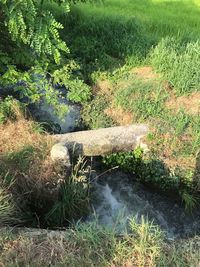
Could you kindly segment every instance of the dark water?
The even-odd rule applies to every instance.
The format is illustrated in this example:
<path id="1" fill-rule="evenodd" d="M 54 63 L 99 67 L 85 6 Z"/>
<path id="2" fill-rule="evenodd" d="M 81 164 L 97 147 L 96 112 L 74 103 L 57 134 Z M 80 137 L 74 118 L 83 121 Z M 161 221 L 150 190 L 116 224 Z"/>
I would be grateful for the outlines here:
<path id="1" fill-rule="evenodd" d="M 89 220 L 96 220 L 97 218 L 100 224 L 115 228 L 117 232 L 122 233 L 126 231 L 128 219 L 133 216 L 134 216 L 139 223 L 142 217 L 154 222 L 156 224 L 164 231 L 168 239 L 172 239 L 190 236 L 200 233 L 200 209 L 196 210 L 192 213 L 186 212 L 184 208 L 180 203 L 176 203 L 169 198 L 160 194 L 151 191 L 143 185 L 139 184 L 129 175 L 119 171 L 115 171 L 110 174 L 102 176 L 95 180 L 93 185 L 94 191 L 93 193 L 95 197 L 92 204 L 94 209 L 94 214 L 90 216 Z"/>

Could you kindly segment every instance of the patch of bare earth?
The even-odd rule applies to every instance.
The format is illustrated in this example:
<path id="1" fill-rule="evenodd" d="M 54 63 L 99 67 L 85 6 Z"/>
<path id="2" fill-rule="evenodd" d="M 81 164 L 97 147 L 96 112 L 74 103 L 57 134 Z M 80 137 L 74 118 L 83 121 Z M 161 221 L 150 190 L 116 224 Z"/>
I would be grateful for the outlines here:
<path id="1" fill-rule="evenodd" d="M 122 108 L 117 108 L 113 107 L 115 108 L 109 107 L 111 108 L 108 108 L 104 111 L 106 115 L 112 118 L 113 120 L 114 121 L 118 123 L 118 124 L 122 126 L 125 125 L 129 125 L 133 123 L 133 117 L 132 113 L 124 111 Z"/>
<path id="2" fill-rule="evenodd" d="M 159 79 L 160 77 L 160 75 L 159 74 L 154 72 L 153 68 L 149 66 L 147 66 L 143 67 L 133 68 L 131 71 L 131 73 L 135 74 L 137 77 L 147 81 L 147 80 L 150 81 L 154 81 Z"/>
<path id="3" fill-rule="evenodd" d="M 112 83 L 108 80 L 101 80 L 103 81 L 98 81 L 96 85 L 93 88 L 93 93 L 94 95 L 101 94 L 99 95 L 104 95 L 108 98 L 110 99 L 112 97 L 113 87 Z"/>
<path id="4" fill-rule="evenodd" d="M 128 78 L 126 79 L 122 79 L 117 82 L 118 83 L 114 85 L 108 80 L 104 80 L 96 82 L 98 83 L 93 87 L 93 91 L 94 95 L 101 94 L 99 95 L 104 95 L 106 98 L 110 100 L 110 106 L 104 111 L 107 116 L 111 117 L 113 121 L 117 123 L 119 125 L 128 125 L 133 123 L 134 119 L 133 113 L 125 111 L 123 108 L 114 106 L 112 100 L 113 102 L 113 92 L 118 88 L 124 88 L 124 89 L 131 85 L 134 78 L 135 77 L 140 79 L 144 81 L 145 82 L 152 82 L 156 83 L 159 79 L 160 75 L 154 72 L 153 68 L 149 66 L 146 66 L 144 67 L 135 68 L 128 72 Z"/>
<path id="5" fill-rule="evenodd" d="M 184 109 L 188 114 L 192 115 L 196 115 L 200 114 L 200 92 L 195 92 L 197 93 L 192 93 L 192 94 L 187 96 L 173 97 L 166 102 L 166 107 L 176 112 L 181 109 Z"/>

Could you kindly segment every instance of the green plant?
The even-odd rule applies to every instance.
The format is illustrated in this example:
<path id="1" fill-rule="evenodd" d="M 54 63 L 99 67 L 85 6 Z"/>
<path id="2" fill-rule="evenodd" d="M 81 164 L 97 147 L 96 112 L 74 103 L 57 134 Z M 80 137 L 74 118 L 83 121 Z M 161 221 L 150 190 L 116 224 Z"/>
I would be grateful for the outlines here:
<path id="1" fill-rule="evenodd" d="M 53 81 L 56 75 L 57 82 L 59 79 L 59 85 L 64 85 L 67 89 L 71 88 L 70 96 L 72 100 L 79 102 L 88 100 L 90 94 L 89 89 L 77 75 L 75 80 L 72 73 L 70 61 L 68 57 L 69 50 L 66 44 L 59 35 L 64 26 L 58 21 L 55 18 L 51 5 L 61 6 L 63 12 L 68 13 L 70 9 L 70 4 L 75 1 L 67 0 L 62 1 L 58 0 L 50 1 L 52 0 L 41 1 L 27 0 L 14 2 L 6 0 L 0 0 L 0 29 L 1 33 L 0 42 L 0 85 L 7 95 L 7 90 L 12 94 L 17 92 L 22 97 L 26 97 L 29 101 L 34 102 L 40 101 L 41 97 L 45 97 L 47 103 L 55 107 L 55 112 L 63 115 L 67 111 L 65 106 L 59 103 L 58 99 L 59 93 L 55 88 Z M 66 77 L 62 76 L 65 71 Z M 78 91 L 81 87 L 81 92 Z"/>
<path id="2" fill-rule="evenodd" d="M 133 151 L 124 153 L 124 152 L 119 153 L 115 153 L 104 157 L 103 159 L 103 163 L 112 167 L 114 167 L 117 165 L 121 167 L 123 169 L 128 171 L 135 172 L 138 164 L 142 159 L 143 151 L 140 147 L 138 147 Z"/>
<path id="3" fill-rule="evenodd" d="M 184 205 L 187 211 L 192 212 L 192 210 L 196 207 L 198 202 L 198 198 L 191 194 L 186 191 L 184 191 L 179 194 L 181 194 L 181 198 Z"/>
<path id="4" fill-rule="evenodd" d="M 73 168 L 72 172 L 70 176 L 65 178 L 65 180 L 61 183 L 59 192 L 58 199 L 53 205 L 45 216 L 45 220 L 47 225 L 54 226 L 62 226 L 67 223 L 71 222 L 74 220 L 79 219 L 84 216 L 88 214 L 89 205 L 90 185 L 84 167 L 86 163 L 83 158 L 79 158 L 78 162 Z"/>
<path id="5" fill-rule="evenodd" d="M 112 126 L 114 124 L 111 118 L 105 114 L 105 111 L 108 106 L 109 103 L 107 99 L 106 100 L 104 96 L 98 95 L 100 96 L 97 96 L 89 103 L 83 107 L 82 116 L 83 120 L 86 125 L 87 126 L 92 129 L 102 128 Z"/>
<path id="6" fill-rule="evenodd" d="M 0 124 L 4 123 L 9 120 L 13 121 L 23 117 L 25 113 L 25 108 L 20 102 L 16 100 L 11 97 L 6 97 L 4 101 L 0 102 Z"/>
<path id="7" fill-rule="evenodd" d="M 199 80 L 200 70 L 199 72 L 200 67 L 199 63 L 200 59 L 200 46 L 199 41 L 194 42 L 190 42 L 186 44 L 174 38 L 167 37 L 169 38 L 162 39 L 155 49 L 153 49 L 150 56 L 152 65 L 154 65 L 159 72 L 163 73 L 164 77 L 169 81 L 174 88 L 175 92 L 179 95 L 186 94 L 195 91 L 200 90 L 199 86 L 200 78 Z"/>

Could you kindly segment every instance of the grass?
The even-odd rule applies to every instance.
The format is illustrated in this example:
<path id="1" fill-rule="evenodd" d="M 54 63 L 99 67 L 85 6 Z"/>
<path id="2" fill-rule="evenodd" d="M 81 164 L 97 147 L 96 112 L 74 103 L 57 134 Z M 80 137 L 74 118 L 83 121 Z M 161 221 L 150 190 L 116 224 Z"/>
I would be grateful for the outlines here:
<path id="1" fill-rule="evenodd" d="M 1 103 L 0 115 L 5 114 L 3 123 L 0 126 L 0 133 L 1 137 L 0 142 L 0 225 L 4 225 L 7 223 L 11 225 L 28 225 L 34 227 L 61 227 L 67 225 L 75 219 L 79 219 L 87 213 L 89 208 L 89 191 L 90 185 L 87 179 L 88 173 L 84 167 L 85 163 L 83 160 L 75 161 L 71 175 L 67 177 L 65 168 L 58 163 L 51 160 L 50 153 L 53 143 L 50 135 L 44 132 L 38 123 L 33 122 L 31 119 L 25 119 L 24 113 L 20 108 L 20 102 L 10 98 Z M 6 114 L 5 111 L 10 110 Z M 16 139 L 12 138 L 16 135 Z"/>
<path id="2" fill-rule="evenodd" d="M 59 8 L 55 10 L 58 18 L 65 27 L 62 33 L 71 50 L 71 56 L 81 65 L 81 74 L 88 83 L 92 85 L 93 93 L 93 99 L 83 107 L 83 119 L 86 125 L 90 128 L 109 127 L 107 126 L 145 122 L 150 125 L 151 131 L 147 141 L 150 148 L 149 158 L 151 162 L 160 162 L 164 169 L 170 169 L 170 173 L 175 174 L 170 176 L 168 180 L 175 180 L 172 184 L 177 184 L 175 179 L 187 181 L 186 184 L 194 184 L 190 181 L 194 180 L 195 191 L 200 191 L 196 177 L 199 177 L 197 169 L 200 140 L 199 119 L 200 105 L 198 99 L 200 99 L 199 90 L 199 52 L 200 0 L 168 1 L 155 0 L 134 1 L 124 0 L 120 1 L 108 0 L 103 2 L 73 5 L 71 14 L 64 15 Z M 102 87 L 102 82 L 110 84 L 109 88 Z M 182 191 L 183 201 L 189 200 Z M 153 168 L 152 173 L 157 169 Z"/>
<path id="3" fill-rule="evenodd" d="M 93 96 L 92 101 L 83 105 L 83 119 L 88 128 L 96 128 L 122 124 L 144 122 L 150 125 L 151 131 L 146 140 L 150 149 L 149 154 L 142 159 L 142 168 L 138 169 L 141 180 L 150 184 L 156 184 L 165 191 L 169 188 L 178 190 L 187 209 L 191 210 L 198 202 L 197 195 L 200 189 L 199 149 L 200 145 L 199 92 L 199 54 L 200 0 L 163 0 L 134 0 L 106 0 L 108 1 L 92 4 L 79 4 L 72 7 L 72 12 L 66 15 L 61 8 L 57 8 L 51 3 L 52 10 L 65 27 L 61 34 L 71 49 L 71 56 L 80 66 L 80 71 L 74 74 L 84 78 L 86 82 L 92 86 Z M 26 223 L 33 226 L 60 226 L 79 215 L 84 216 L 88 200 L 89 189 L 81 172 L 65 180 L 62 167 L 53 165 L 48 156 L 51 145 L 51 139 L 39 125 L 24 119 L 23 108 L 18 108 L 18 104 L 11 99 L 0 104 L 0 181 L 0 224 L 9 224 L 13 225 Z M 3 266 L 44 266 L 49 265 L 60 266 L 199 266 L 200 259 L 199 236 L 193 238 L 170 243 L 165 241 L 159 229 L 150 222 L 143 221 L 140 225 L 132 218 L 130 225 L 131 234 L 123 237 L 116 236 L 113 231 L 94 225 L 79 225 L 71 229 L 61 237 L 44 236 L 34 237 L 24 234 L 2 233 L 0 241 L 0 260 Z M 132 155 L 117 155 L 121 165 L 129 168 L 137 168 L 141 167 L 137 160 L 132 160 Z M 46 193 L 44 189 L 50 185 L 57 186 L 58 178 L 65 181 L 59 189 L 59 197 L 52 201 L 52 194 Z M 122 120 L 126 115 L 127 121 Z"/>
<path id="4" fill-rule="evenodd" d="M 62 35 L 70 47 L 72 57 L 76 59 L 81 65 L 85 76 L 90 78 L 91 73 L 99 70 L 103 71 L 107 70 L 112 71 L 125 64 L 132 66 L 137 66 L 146 61 L 149 52 L 152 46 L 156 46 L 162 39 L 169 36 L 185 42 L 197 41 L 199 36 L 198 28 L 200 23 L 199 14 L 199 1 L 186 0 L 182 1 L 155 1 L 145 0 L 141 2 L 140 0 L 132 1 L 125 0 L 119 1 L 110 0 L 105 2 L 101 2 L 96 4 L 80 4 L 72 8 L 72 12 L 65 16 L 60 9 L 53 7 L 58 17 L 65 27 Z"/>
<path id="5" fill-rule="evenodd" d="M 162 234 L 158 227 L 147 221 L 143 220 L 139 225 L 134 218 L 131 218 L 129 225 L 131 231 L 131 235 L 116 236 L 113 229 L 104 228 L 95 223 L 91 224 L 79 224 L 64 232 L 57 232 L 42 230 L 10 230 L 5 228 L 1 230 L 0 245 L 0 254 L 2 266 L 48 266 L 68 266 L 72 267 L 81 266 L 79 267 L 94 266 L 104 267 L 111 266 L 134 266 L 138 267 L 169 266 L 191 266 L 198 267 L 200 247 L 199 246 L 199 238 L 195 237 L 186 241 L 182 240 L 178 242 L 165 242 Z"/>

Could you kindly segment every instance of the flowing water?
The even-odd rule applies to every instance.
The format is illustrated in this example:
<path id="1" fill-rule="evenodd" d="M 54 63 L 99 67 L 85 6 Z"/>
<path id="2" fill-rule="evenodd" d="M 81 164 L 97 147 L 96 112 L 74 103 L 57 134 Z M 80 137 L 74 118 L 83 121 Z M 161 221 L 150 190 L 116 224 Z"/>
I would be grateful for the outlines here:
<path id="1" fill-rule="evenodd" d="M 127 231 L 128 221 L 130 217 L 135 217 L 138 222 L 140 223 L 142 216 L 158 225 L 165 232 L 167 239 L 172 239 L 194 235 L 196 233 L 200 233 L 200 210 L 196 210 L 191 213 L 185 211 L 184 207 L 163 195 L 152 191 L 148 188 L 138 183 L 131 175 L 118 171 L 113 171 L 109 174 L 103 175 L 98 178 L 94 179 L 93 186 L 93 199 L 92 204 L 94 212 L 89 216 L 87 220 L 97 220 L 101 224 L 110 227 L 115 227 L 116 231 L 117 232 L 122 234 Z M 52 107 L 41 102 L 37 109 L 34 110 L 35 116 L 42 120 L 47 121 L 49 120 L 59 124 L 62 133 L 74 131 L 80 118 L 80 111 L 78 106 L 70 104 L 67 100 L 65 105 L 69 105 L 70 111 L 62 122 L 53 112 Z"/>
<path id="2" fill-rule="evenodd" d="M 192 213 L 186 212 L 183 206 L 173 201 L 169 198 L 160 194 L 153 192 L 142 185 L 137 183 L 130 175 L 117 171 L 110 173 L 112 174 L 101 176 L 96 179 L 93 185 L 94 190 L 93 193 L 94 197 L 93 204 L 94 214 L 90 216 L 89 220 L 97 220 L 101 224 L 110 227 L 115 227 L 117 232 L 123 234 L 127 229 L 127 224 L 130 217 L 134 216 L 139 223 L 142 217 L 144 217 L 149 220 L 160 226 L 160 228 L 165 232 L 167 239 L 172 239 L 189 236 L 193 235 L 200 232 L 200 211 L 197 210 Z"/>

